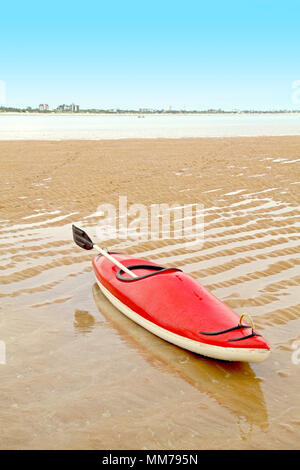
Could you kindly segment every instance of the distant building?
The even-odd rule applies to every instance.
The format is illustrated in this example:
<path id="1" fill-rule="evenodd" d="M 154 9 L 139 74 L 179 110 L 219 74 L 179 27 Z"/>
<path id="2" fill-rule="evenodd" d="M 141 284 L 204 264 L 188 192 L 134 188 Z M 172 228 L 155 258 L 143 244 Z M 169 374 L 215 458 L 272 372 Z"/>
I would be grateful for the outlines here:
<path id="1" fill-rule="evenodd" d="M 49 109 L 49 105 L 47 104 L 39 104 L 39 111 L 48 111 Z"/>
<path id="2" fill-rule="evenodd" d="M 72 103 L 71 107 L 71 111 L 74 112 L 78 112 L 79 110 L 79 105 L 77 105 L 73 103 Z"/>
<path id="3" fill-rule="evenodd" d="M 79 107 L 80 106 L 73 103 L 70 105 L 62 104 L 57 107 L 57 111 L 62 112 L 79 112 Z"/>

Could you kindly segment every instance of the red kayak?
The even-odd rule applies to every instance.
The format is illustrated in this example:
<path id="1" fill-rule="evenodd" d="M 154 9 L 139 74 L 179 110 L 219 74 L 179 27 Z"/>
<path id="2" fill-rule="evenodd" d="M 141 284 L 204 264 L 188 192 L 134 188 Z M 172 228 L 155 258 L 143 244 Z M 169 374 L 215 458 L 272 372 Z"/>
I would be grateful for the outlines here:
<path id="1" fill-rule="evenodd" d="M 114 254 L 110 255 L 138 277 L 133 278 L 101 254 L 96 256 L 93 260 L 93 265 L 98 285 L 103 293 L 121 312 L 141 326 L 165 340 L 195 353 L 217 359 L 233 361 L 261 362 L 270 355 L 270 347 L 263 337 L 256 332 L 250 318 L 246 315 L 239 315 L 215 297 L 194 279 L 177 268 L 165 268 L 149 261 L 122 254 Z M 248 318 L 247 324 L 244 318 Z"/>

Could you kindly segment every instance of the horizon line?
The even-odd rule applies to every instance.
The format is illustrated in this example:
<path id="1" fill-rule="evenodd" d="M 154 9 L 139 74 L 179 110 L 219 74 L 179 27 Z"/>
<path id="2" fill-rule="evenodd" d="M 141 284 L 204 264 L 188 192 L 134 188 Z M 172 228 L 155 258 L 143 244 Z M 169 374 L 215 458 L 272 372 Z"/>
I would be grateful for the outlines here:
<path id="1" fill-rule="evenodd" d="M 177 113 L 186 114 L 190 113 L 195 114 L 203 114 L 232 113 L 236 114 L 241 113 L 300 113 L 300 109 L 232 109 L 227 110 L 220 108 L 209 108 L 200 110 L 198 109 L 175 109 L 153 108 L 141 108 L 137 109 L 131 108 L 83 108 L 79 109 L 79 104 L 77 112 L 70 109 L 59 109 L 62 105 L 60 105 L 55 108 L 39 109 L 39 107 L 32 107 L 30 106 L 24 107 L 6 106 L 0 105 L 0 113 L 11 112 L 19 112 L 36 113 L 47 114 L 58 113 L 67 114 L 94 113 L 117 114 L 125 113 L 138 114 L 175 114 Z M 42 106 L 49 106 L 46 104 L 42 104 Z"/>

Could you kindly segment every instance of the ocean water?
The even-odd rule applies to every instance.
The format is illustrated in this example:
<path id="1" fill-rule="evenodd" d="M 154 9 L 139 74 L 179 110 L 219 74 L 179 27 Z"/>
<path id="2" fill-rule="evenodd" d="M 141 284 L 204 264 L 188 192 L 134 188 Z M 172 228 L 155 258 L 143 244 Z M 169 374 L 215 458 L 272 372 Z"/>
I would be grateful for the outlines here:
<path id="1" fill-rule="evenodd" d="M 86 139 L 98 140 L 105 139 L 138 138 L 173 138 L 206 137 L 262 136 L 295 135 L 300 135 L 300 114 L 225 114 L 203 115 L 147 115 L 143 117 L 135 115 L 123 115 L 75 114 L 62 115 L 52 114 L 31 114 L 0 114 L 0 140 L 53 140 Z"/>

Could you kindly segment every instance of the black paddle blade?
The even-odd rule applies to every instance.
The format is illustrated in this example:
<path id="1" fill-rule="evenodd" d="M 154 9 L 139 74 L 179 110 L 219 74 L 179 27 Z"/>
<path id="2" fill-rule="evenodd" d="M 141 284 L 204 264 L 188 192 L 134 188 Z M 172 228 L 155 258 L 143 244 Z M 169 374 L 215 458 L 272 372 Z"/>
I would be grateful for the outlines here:
<path id="1" fill-rule="evenodd" d="M 84 249 L 89 250 L 93 249 L 93 245 L 94 245 L 92 241 L 84 231 L 74 225 L 72 225 L 73 237 L 75 243 L 80 247 Z"/>

